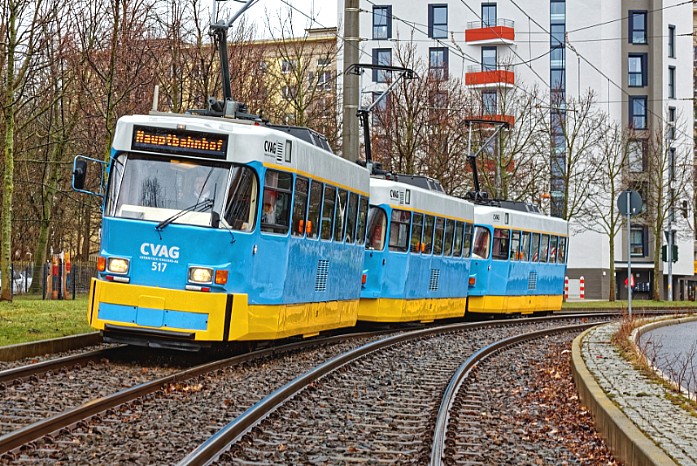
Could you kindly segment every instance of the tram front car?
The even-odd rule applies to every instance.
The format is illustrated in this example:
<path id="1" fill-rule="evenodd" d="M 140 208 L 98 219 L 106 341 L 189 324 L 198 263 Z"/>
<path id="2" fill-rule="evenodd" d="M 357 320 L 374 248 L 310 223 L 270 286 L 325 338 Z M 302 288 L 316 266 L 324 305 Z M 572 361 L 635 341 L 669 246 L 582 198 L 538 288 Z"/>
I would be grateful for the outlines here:
<path id="1" fill-rule="evenodd" d="M 102 331 L 106 341 L 191 350 L 217 342 L 244 340 L 268 340 L 297 335 L 312 335 L 326 329 L 354 325 L 361 282 L 332 293 L 331 285 L 320 298 L 305 288 L 286 289 L 286 273 L 307 271 L 308 281 L 314 281 L 311 266 L 318 254 L 331 257 L 336 251 L 298 244 L 305 239 L 289 234 L 291 218 L 298 223 L 293 207 L 294 179 L 307 167 L 328 165 L 325 170 L 341 174 L 345 189 L 368 192 L 368 176 L 352 168 L 343 171 L 330 165 L 346 162 L 327 151 L 285 133 L 263 126 L 220 119 L 181 115 L 139 115 L 120 118 L 115 131 L 104 201 L 98 274 L 91 284 L 87 319 L 92 327 Z M 336 261 L 342 274 L 360 276 L 360 270 L 349 270 L 352 255 L 361 258 L 363 246 L 344 243 Z M 272 196 L 275 220 L 267 216 L 267 196 Z M 292 251 L 304 251 L 292 258 Z M 347 307 L 335 303 L 350 302 Z"/>

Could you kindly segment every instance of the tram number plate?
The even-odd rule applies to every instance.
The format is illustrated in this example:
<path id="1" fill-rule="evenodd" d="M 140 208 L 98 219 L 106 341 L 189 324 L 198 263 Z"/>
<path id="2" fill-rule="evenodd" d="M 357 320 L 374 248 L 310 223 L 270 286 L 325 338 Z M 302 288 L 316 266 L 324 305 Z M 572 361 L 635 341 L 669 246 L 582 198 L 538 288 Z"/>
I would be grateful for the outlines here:
<path id="1" fill-rule="evenodd" d="M 166 271 L 167 263 L 159 262 L 153 262 L 151 265 L 151 270 L 154 271 L 158 272 L 162 272 Z"/>

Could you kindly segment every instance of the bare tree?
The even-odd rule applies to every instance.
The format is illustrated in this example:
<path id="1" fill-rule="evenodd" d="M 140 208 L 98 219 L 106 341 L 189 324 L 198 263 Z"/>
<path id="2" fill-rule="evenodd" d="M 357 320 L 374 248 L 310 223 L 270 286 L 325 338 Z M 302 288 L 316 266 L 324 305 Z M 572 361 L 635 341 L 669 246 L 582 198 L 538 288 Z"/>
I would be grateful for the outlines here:
<path id="1" fill-rule="evenodd" d="M 591 89 L 586 95 L 564 101 L 552 99 L 546 133 L 549 137 L 551 150 L 550 179 L 560 181 L 563 187 L 562 193 L 557 191 L 558 186 L 550 185 L 553 208 L 562 218 L 569 220 L 581 214 L 585 208 L 589 188 L 595 181 L 595 171 L 589 163 L 600 139 L 608 116 L 597 107 L 595 94 Z"/>
<path id="2" fill-rule="evenodd" d="M 577 217 L 578 223 L 586 229 L 600 233 L 607 236 L 609 240 L 609 259 L 610 269 L 608 278 L 609 282 L 609 301 L 615 301 L 616 297 L 615 265 L 615 253 L 616 247 L 615 240 L 622 227 L 622 221 L 619 211 L 615 208 L 616 200 L 626 183 L 624 178 L 628 170 L 628 153 L 631 148 L 628 138 L 628 134 L 618 122 L 607 120 L 596 149 L 589 161 L 589 165 L 594 167 L 595 175 L 587 191 L 587 205 Z"/>

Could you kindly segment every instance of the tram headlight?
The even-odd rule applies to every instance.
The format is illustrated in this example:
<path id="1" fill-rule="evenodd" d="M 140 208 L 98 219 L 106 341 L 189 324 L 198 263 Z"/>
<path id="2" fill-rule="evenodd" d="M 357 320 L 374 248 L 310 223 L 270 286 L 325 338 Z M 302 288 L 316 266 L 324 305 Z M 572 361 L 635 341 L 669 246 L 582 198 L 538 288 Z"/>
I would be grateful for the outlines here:
<path id="1" fill-rule="evenodd" d="M 129 270 L 130 261 L 127 259 L 112 257 L 108 258 L 107 265 L 107 271 L 111 273 L 124 274 L 128 272 Z"/>
<path id="2" fill-rule="evenodd" d="M 188 278 L 190 282 L 199 283 L 211 283 L 213 275 L 213 269 L 209 268 L 199 267 L 190 267 L 189 270 Z"/>

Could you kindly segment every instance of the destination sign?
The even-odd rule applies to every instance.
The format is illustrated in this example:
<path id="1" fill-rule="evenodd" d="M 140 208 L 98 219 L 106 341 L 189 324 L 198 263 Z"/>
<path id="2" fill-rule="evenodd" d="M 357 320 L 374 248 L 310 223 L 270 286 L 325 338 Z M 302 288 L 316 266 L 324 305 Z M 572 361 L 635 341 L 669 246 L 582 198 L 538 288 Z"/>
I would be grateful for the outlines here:
<path id="1" fill-rule="evenodd" d="M 219 134 L 187 130 L 145 126 L 133 126 L 132 150 L 139 150 L 183 155 L 226 159 L 228 136 Z"/>

